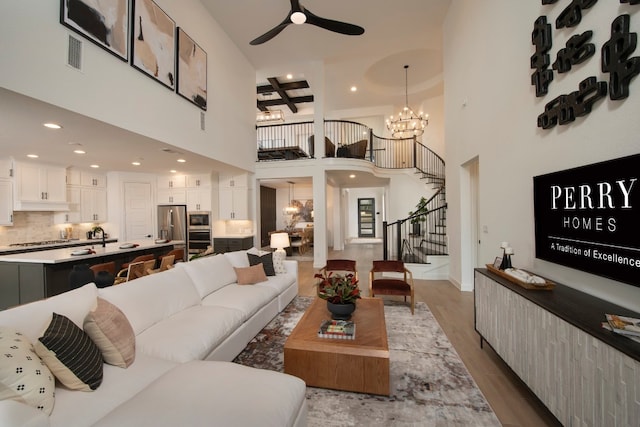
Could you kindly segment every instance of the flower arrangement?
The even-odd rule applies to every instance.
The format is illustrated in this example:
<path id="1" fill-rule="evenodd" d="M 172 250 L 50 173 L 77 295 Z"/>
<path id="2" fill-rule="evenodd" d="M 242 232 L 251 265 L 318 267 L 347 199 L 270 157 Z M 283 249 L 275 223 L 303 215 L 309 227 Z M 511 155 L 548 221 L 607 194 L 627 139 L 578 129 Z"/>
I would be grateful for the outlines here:
<path id="1" fill-rule="evenodd" d="M 345 276 L 339 274 L 333 275 L 331 271 L 327 276 L 318 273 L 313 277 L 320 279 L 317 285 L 318 287 L 318 296 L 334 304 L 353 304 L 356 300 L 361 298 L 360 291 L 358 284 L 358 280 L 354 274 L 348 274 Z"/>

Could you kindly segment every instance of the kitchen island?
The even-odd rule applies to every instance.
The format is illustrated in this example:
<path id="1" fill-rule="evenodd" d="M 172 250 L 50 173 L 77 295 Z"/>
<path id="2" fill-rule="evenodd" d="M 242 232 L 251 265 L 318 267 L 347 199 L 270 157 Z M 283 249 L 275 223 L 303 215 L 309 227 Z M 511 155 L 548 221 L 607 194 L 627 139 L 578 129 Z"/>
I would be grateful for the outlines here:
<path id="1" fill-rule="evenodd" d="M 121 265 L 140 255 L 152 254 L 157 257 L 170 251 L 176 246 L 184 246 L 184 241 L 169 241 L 165 243 L 157 243 L 153 240 L 142 240 L 133 242 L 126 242 L 134 245 L 133 247 L 122 248 L 129 245 L 120 242 L 108 243 L 103 248 L 101 243 L 95 242 L 86 246 L 44 250 L 6 255 L 0 255 L 0 309 L 5 309 L 9 307 L 53 296 L 70 290 L 69 281 L 69 275 L 75 265 L 82 264 L 92 265 L 108 262 L 115 262 L 117 272 Z M 80 255 L 72 255 L 85 248 L 96 252 Z"/>

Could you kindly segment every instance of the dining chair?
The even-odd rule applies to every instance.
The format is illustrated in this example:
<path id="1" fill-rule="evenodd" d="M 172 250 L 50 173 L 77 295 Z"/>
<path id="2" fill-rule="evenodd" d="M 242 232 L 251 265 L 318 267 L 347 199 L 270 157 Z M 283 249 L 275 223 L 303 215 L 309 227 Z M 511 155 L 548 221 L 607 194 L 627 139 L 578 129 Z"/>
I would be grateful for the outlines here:
<path id="1" fill-rule="evenodd" d="M 414 296 L 414 286 L 412 274 L 404 265 L 404 261 L 394 260 L 374 260 L 372 269 L 370 271 L 369 284 L 369 296 L 374 297 L 377 295 L 391 295 L 404 296 L 404 301 L 407 302 L 407 296 L 410 296 L 410 305 L 412 316 L 414 312 L 415 301 Z M 391 273 L 393 276 L 385 275 L 385 273 Z M 402 278 L 396 277 L 402 273 Z"/>
<path id="2" fill-rule="evenodd" d="M 291 240 L 290 245 L 293 248 L 298 248 L 299 255 L 303 255 L 308 250 L 311 238 L 309 234 L 313 233 L 313 229 L 308 230 L 306 228 L 301 230 L 299 239 Z"/>
<path id="3" fill-rule="evenodd" d="M 114 261 L 103 263 L 95 264 L 90 267 L 94 274 L 94 281 L 97 287 L 104 287 L 113 285 L 115 279 L 116 273 L 115 269 L 116 269 Z"/>
<path id="4" fill-rule="evenodd" d="M 146 254 L 148 255 L 142 255 L 135 257 L 132 261 L 124 263 L 121 266 L 122 270 L 128 268 L 129 264 L 134 263 L 136 263 L 144 261 L 155 260 L 155 255 L 151 254 Z"/>
<path id="5" fill-rule="evenodd" d="M 114 284 L 115 285 L 130 281 L 148 274 L 147 271 L 152 268 L 155 264 L 155 259 L 151 260 L 134 262 L 129 263 L 128 267 L 121 269 L 115 279 Z"/>
<path id="6" fill-rule="evenodd" d="M 319 270 L 322 275 L 328 275 L 331 271 L 335 274 L 341 274 L 343 275 L 353 273 L 356 279 L 358 278 L 356 267 L 356 261 L 348 259 L 330 259 L 326 261 L 326 265 Z"/>
<path id="7" fill-rule="evenodd" d="M 168 270 L 168 269 L 173 268 L 174 261 L 175 259 L 175 255 L 168 255 L 161 258 L 161 260 L 160 265 L 158 269 L 147 269 L 147 274 L 153 274 Z"/>

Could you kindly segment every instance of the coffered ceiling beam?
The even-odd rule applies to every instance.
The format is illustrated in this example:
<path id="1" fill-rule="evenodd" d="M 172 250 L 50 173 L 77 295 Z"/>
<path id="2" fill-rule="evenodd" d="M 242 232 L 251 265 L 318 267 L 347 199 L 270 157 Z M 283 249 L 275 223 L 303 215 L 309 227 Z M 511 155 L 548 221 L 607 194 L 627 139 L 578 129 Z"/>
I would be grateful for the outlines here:
<path id="1" fill-rule="evenodd" d="M 257 101 L 257 108 L 263 111 L 268 111 L 268 107 L 273 106 L 284 105 L 288 105 L 288 103 L 281 99 L 272 99 L 270 100 Z M 313 94 L 308 96 L 296 97 L 289 98 L 289 101 L 294 104 L 307 103 L 312 103 L 314 100 Z"/>

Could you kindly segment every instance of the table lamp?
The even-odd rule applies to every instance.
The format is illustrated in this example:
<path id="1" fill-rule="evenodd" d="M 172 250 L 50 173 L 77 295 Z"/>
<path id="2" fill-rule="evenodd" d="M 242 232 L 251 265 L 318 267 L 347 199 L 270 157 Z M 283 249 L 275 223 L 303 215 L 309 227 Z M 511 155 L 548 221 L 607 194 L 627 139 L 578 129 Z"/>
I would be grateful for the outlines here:
<path id="1" fill-rule="evenodd" d="M 288 233 L 273 233 L 270 237 L 270 247 L 276 249 L 273 255 L 273 260 L 282 262 L 286 257 L 286 253 L 284 249 L 285 248 L 290 246 L 289 236 Z"/>

